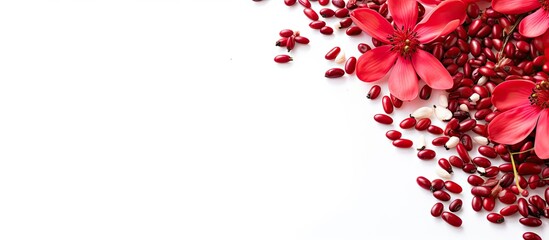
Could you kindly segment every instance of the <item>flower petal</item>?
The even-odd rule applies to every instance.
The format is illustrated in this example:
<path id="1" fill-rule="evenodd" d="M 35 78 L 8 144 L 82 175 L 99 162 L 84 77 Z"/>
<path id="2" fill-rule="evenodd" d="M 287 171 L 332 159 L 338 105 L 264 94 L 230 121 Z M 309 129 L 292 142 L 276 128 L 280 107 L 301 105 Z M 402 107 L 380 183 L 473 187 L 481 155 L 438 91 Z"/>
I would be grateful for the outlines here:
<path id="1" fill-rule="evenodd" d="M 514 144 L 519 142 L 526 138 L 532 131 L 536 125 L 540 111 L 540 108 L 527 105 L 523 105 L 501 113 L 492 120 L 488 126 L 488 134 L 490 140 L 503 144 Z"/>
<path id="2" fill-rule="evenodd" d="M 399 99 L 405 101 L 413 100 L 417 97 L 419 89 L 418 84 L 417 76 L 412 65 L 411 61 L 402 57 L 398 57 L 389 77 L 389 85 L 388 83 L 390 93 Z"/>
<path id="3" fill-rule="evenodd" d="M 423 4 L 428 5 L 437 5 L 441 3 L 443 1 L 441 0 L 417 0 Z"/>
<path id="4" fill-rule="evenodd" d="M 442 63 L 431 54 L 423 50 L 417 49 L 416 53 L 412 56 L 412 60 L 413 66 L 418 75 L 432 88 L 437 89 L 450 89 L 453 85 L 453 80 L 451 76 Z"/>
<path id="5" fill-rule="evenodd" d="M 549 24 L 549 11 L 540 8 L 540 9 L 531 14 L 527 16 L 520 22 L 519 27 L 519 31 L 522 35 L 527 37 L 532 38 L 540 36 L 546 32 L 548 28 Z"/>
<path id="6" fill-rule="evenodd" d="M 412 29 L 416 25 L 418 17 L 418 6 L 416 0 L 388 0 L 388 8 L 390 12 L 394 22 L 399 29 Z"/>
<path id="7" fill-rule="evenodd" d="M 366 82 L 370 82 L 377 81 L 384 77 L 394 64 L 398 55 L 394 52 L 391 51 L 391 46 L 386 45 L 378 47 L 366 52 L 358 59 L 357 63 L 356 74 L 359 79 Z"/>
<path id="8" fill-rule="evenodd" d="M 354 23 L 361 29 L 365 32 L 372 37 L 377 39 L 385 43 L 390 43 L 388 37 L 393 35 L 394 29 L 390 23 L 382 16 L 377 12 L 367 8 L 359 8 L 352 11 L 350 15 Z"/>
<path id="9" fill-rule="evenodd" d="M 499 12 L 507 14 L 519 14 L 531 11 L 541 6 L 538 0 L 492 0 L 492 5 L 493 9 Z"/>
<path id="10" fill-rule="evenodd" d="M 537 156 L 541 158 L 542 159 L 548 159 L 549 157 L 549 138 L 548 140 L 549 134 L 549 110 L 545 109 L 541 111 L 541 112 L 537 123 L 535 143 L 534 150 Z"/>
<path id="11" fill-rule="evenodd" d="M 466 16 L 466 4 L 461 1 L 445 1 L 433 9 L 428 15 L 423 18 L 421 22 L 416 25 L 415 30 L 418 35 L 418 40 L 422 43 L 428 43 L 433 40 L 437 37 L 441 35 L 445 35 L 453 31 L 465 20 Z M 458 20 L 457 24 L 453 21 Z"/>
<path id="12" fill-rule="evenodd" d="M 531 81 L 525 80 L 509 80 L 503 82 L 494 88 L 492 95 L 492 102 L 495 107 L 500 111 L 505 111 L 526 104 L 530 106 L 529 97 L 532 93 L 532 91 L 535 87 L 535 83 Z"/>

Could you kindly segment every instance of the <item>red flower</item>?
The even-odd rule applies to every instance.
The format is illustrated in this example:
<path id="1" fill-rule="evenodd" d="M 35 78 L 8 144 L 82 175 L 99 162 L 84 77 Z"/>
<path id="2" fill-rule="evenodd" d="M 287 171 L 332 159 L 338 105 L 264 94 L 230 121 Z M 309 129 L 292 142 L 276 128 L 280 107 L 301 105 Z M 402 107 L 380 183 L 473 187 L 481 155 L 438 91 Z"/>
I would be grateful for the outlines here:
<path id="1" fill-rule="evenodd" d="M 357 77 L 361 80 L 367 82 L 377 81 L 384 77 L 389 71 L 389 90 L 396 97 L 402 100 L 413 100 L 418 94 L 418 80 L 417 75 L 431 87 L 435 89 L 447 89 L 452 87 L 453 83 L 452 77 L 440 62 L 432 54 L 420 49 L 419 45 L 431 42 L 440 36 L 445 35 L 455 30 L 464 20 L 466 16 L 466 6 L 463 2 L 454 0 L 443 2 L 426 15 L 421 22 L 417 23 L 418 13 L 416 0 L 388 0 L 389 11 L 394 19 L 395 28 L 383 17 L 375 11 L 365 8 L 356 9 L 351 14 L 354 23 L 371 36 L 386 44 L 368 51 L 359 58 L 357 64 Z"/>
<path id="2" fill-rule="evenodd" d="M 423 4 L 428 5 L 437 5 L 444 1 L 445 0 L 417 0 Z M 465 3 L 478 2 L 482 0 L 479 0 L 461 0 L 464 1 Z M 483 0 L 484 1 L 491 1 L 489 0 Z"/>
<path id="3" fill-rule="evenodd" d="M 497 109 L 502 112 L 489 123 L 488 128 L 489 138 L 496 142 L 504 144 L 514 144 L 524 140 L 536 127 L 536 132 L 534 150 L 539 158 L 545 159 L 549 157 L 549 81 L 545 80 L 537 84 L 531 81 L 525 80 L 510 80 L 500 84 L 494 89 L 492 97 L 492 102 Z"/>
<path id="4" fill-rule="evenodd" d="M 545 33 L 549 26 L 549 0 L 492 0 L 492 6 L 496 11 L 507 14 L 520 14 L 532 11 L 533 10 L 538 9 L 538 10 L 524 18 L 519 25 L 519 33 L 527 37 L 532 38 L 537 37 Z"/>

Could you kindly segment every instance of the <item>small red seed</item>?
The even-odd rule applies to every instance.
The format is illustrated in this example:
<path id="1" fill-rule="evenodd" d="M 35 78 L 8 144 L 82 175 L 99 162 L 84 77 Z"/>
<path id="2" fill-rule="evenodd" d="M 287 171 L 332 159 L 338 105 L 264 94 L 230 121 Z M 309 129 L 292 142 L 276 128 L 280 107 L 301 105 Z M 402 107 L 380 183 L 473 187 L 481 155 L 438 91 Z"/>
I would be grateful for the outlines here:
<path id="1" fill-rule="evenodd" d="M 389 96 L 383 96 L 382 101 L 382 105 L 385 112 L 385 113 L 390 114 L 393 112 L 394 108 L 394 107 L 391 100 Z"/>
<path id="2" fill-rule="evenodd" d="M 420 158 L 422 160 L 430 160 L 435 158 L 436 156 L 436 152 L 430 149 L 423 149 L 417 153 L 418 158 Z"/>
<path id="3" fill-rule="evenodd" d="M 530 162 L 524 162 L 518 166 L 518 173 L 521 175 L 528 175 L 537 174 L 541 173 L 541 166 L 538 164 Z"/>
<path id="4" fill-rule="evenodd" d="M 342 8 L 335 11 L 335 17 L 340 18 L 345 18 L 349 16 L 349 10 L 345 8 Z"/>
<path id="5" fill-rule="evenodd" d="M 527 217 L 529 215 L 528 210 L 528 204 L 527 200 L 523 198 L 519 198 L 517 202 L 518 210 L 518 211 L 523 217 Z"/>
<path id="6" fill-rule="evenodd" d="M 532 217 L 523 217 L 525 218 L 520 218 L 519 221 L 522 224 L 526 226 L 533 227 L 537 227 L 542 225 L 542 221 L 538 218 Z"/>
<path id="7" fill-rule="evenodd" d="M 443 146 L 448 142 L 449 138 L 450 137 L 444 136 L 440 137 L 438 137 L 432 140 L 432 144 L 435 146 Z"/>
<path id="8" fill-rule="evenodd" d="M 311 4 L 309 0 L 298 0 L 299 3 L 306 8 L 310 8 L 311 6 Z"/>
<path id="9" fill-rule="evenodd" d="M 353 26 L 349 27 L 346 31 L 346 34 L 349 36 L 354 36 L 358 35 L 362 33 L 362 30 L 357 26 Z"/>
<path id="10" fill-rule="evenodd" d="M 474 186 L 471 190 L 471 194 L 475 196 L 484 197 L 488 197 L 491 193 L 491 188 L 484 186 Z"/>
<path id="11" fill-rule="evenodd" d="M 431 120 L 428 118 L 424 118 L 417 121 L 417 123 L 415 125 L 415 129 L 419 131 L 422 131 L 427 129 L 431 124 Z"/>
<path id="12" fill-rule="evenodd" d="M 403 101 L 397 98 L 391 94 L 390 93 L 391 99 L 395 108 L 399 108 L 403 105 Z"/>
<path id="13" fill-rule="evenodd" d="M 524 240 L 542 240 L 542 238 L 537 234 L 533 232 L 525 232 L 522 236 Z"/>
<path id="14" fill-rule="evenodd" d="M 434 125 L 430 125 L 427 129 L 428 132 L 432 134 L 439 135 L 443 133 L 444 131 L 443 129 L 439 127 Z"/>
<path id="15" fill-rule="evenodd" d="M 417 177 L 416 181 L 420 187 L 421 187 L 427 190 L 431 190 L 431 185 L 432 187 L 431 181 L 430 181 L 426 178 L 422 176 L 418 176 L 420 177 Z"/>
<path id="16" fill-rule="evenodd" d="M 479 146 L 478 151 L 481 155 L 482 155 L 489 158 L 493 158 L 497 157 L 497 154 L 493 147 L 486 146 Z"/>
<path id="17" fill-rule="evenodd" d="M 473 173 L 477 172 L 477 170 L 476 166 L 473 165 L 475 164 L 470 163 L 466 163 L 463 167 L 462 169 L 464 172 L 472 174 Z"/>
<path id="18" fill-rule="evenodd" d="M 325 26 L 321 28 L 320 31 L 321 33 L 325 35 L 329 35 L 333 34 L 333 30 L 332 28 L 328 26 Z"/>
<path id="19" fill-rule="evenodd" d="M 296 43 L 295 39 L 295 35 L 294 37 L 293 35 L 288 38 L 287 39 L 286 43 L 286 47 L 289 53 L 295 46 L 295 42 Z"/>
<path id="20" fill-rule="evenodd" d="M 307 44 L 311 41 L 307 38 L 302 36 L 296 36 L 295 39 L 296 42 L 302 44 Z"/>
<path id="21" fill-rule="evenodd" d="M 346 18 L 342 20 L 339 23 L 339 29 L 346 28 L 351 26 L 353 22 L 351 18 Z"/>
<path id="22" fill-rule="evenodd" d="M 435 203 L 431 209 L 431 215 L 434 217 L 438 217 L 442 214 L 444 207 L 444 206 L 441 202 L 437 202 L 436 205 Z"/>
<path id="23" fill-rule="evenodd" d="M 344 8 L 345 6 L 346 5 L 344 0 L 332 0 L 332 4 L 337 7 L 340 8 Z"/>
<path id="24" fill-rule="evenodd" d="M 295 33 L 292 30 L 288 29 L 284 29 L 280 31 L 279 34 L 282 37 L 287 38 L 293 35 Z"/>
<path id="25" fill-rule="evenodd" d="M 451 165 L 457 168 L 462 168 L 464 167 L 464 163 L 461 158 L 460 158 L 456 156 L 453 155 L 449 157 L 449 161 Z"/>
<path id="26" fill-rule="evenodd" d="M 349 58 L 348 58 L 345 64 L 345 71 L 347 74 L 351 74 L 355 72 L 357 60 L 355 57 L 351 57 Z"/>
<path id="27" fill-rule="evenodd" d="M 403 129 L 408 129 L 414 127 L 417 122 L 418 121 L 414 118 L 411 117 L 407 118 L 406 118 L 400 122 L 399 126 Z"/>
<path id="28" fill-rule="evenodd" d="M 488 197 L 487 197 L 483 199 L 483 208 L 487 211 L 492 211 L 495 207 L 495 202 L 494 198 Z"/>
<path id="29" fill-rule="evenodd" d="M 313 21 L 315 21 L 319 20 L 319 16 L 318 15 L 313 9 L 309 8 L 306 8 L 303 10 L 305 15 L 310 19 Z"/>
<path id="30" fill-rule="evenodd" d="M 433 196 L 439 200 L 442 201 L 448 201 L 452 198 L 451 197 L 448 193 L 443 190 L 437 190 L 433 192 Z"/>
<path id="31" fill-rule="evenodd" d="M 379 95 L 381 91 L 381 87 L 378 85 L 373 85 L 370 89 L 367 95 L 367 98 L 372 99 L 372 100 L 377 98 Z"/>
<path id="32" fill-rule="evenodd" d="M 478 186 L 482 185 L 485 181 L 484 179 L 476 175 L 470 175 L 467 179 L 468 183 L 472 185 L 473 186 Z"/>
<path id="33" fill-rule="evenodd" d="M 329 8 L 324 8 L 319 11 L 319 12 L 322 17 L 327 18 L 333 17 L 335 15 L 335 11 Z"/>
<path id="34" fill-rule="evenodd" d="M 509 216 L 513 215 L 518 212 L 518 206 L 516 204 L 512 204 L 512 205 L 507 206 L 503 208 L 500 210 L 500 214 L 504 216 Z"/>
<path id="35" fill-rule="evenodd" d="M 456 215 L 450 212 L 443 212 L 442 215 L 443 220 L 450 224 L 451 225 L 456 227 L 460 227 L 462 224 L 462 220 Z"/>
<path id="36" fill-rule="evenodd" d="M 293 60 L 289 55 L 277 55 L 276 57 L 275 55 L 274 61 L 278 63 L 286 63 Z"/>
<path id="37" fill-rule="evenodd" d="M 487 158 L 481 157 L 476 157 L 472 159 L 473 163 L 480 167 L 487 168 L 491 166 L 491 162 Z"/>
<path id="38" fill-rule="evenodd" d="M 325 59 L 329 60 L 333 60 L 337 57 L 341 50 L 341 48 L 336 46 L 337 47 L 334 47 L 326 53 L 325 58 Z"/>
<path id="39" fill-rule="evenodd" d="M 432 88 L 427 85 L 424 85 L 421 90 L 419 94 L 420 99 L 427 100 L 430 98 L 432 92 Z"/>
<path id="40" fill-rule="evenodd" d="M 449 173 L 453 173 L 453 171 L 452 167 L 450 163 L 447 159 L 444 158 L 440 158 L 437 163 L 438 163 L 438 164 L 441 168 L 445 170 Z"/>
<path id="41" fill-rule="evenodd" d="M 444 187 L 444 181 L 441 179 L 434 179 L 431 183 L 432 185 L 430 190 L 433 192 L 439 190 L 443 189 Z"/>
<path id="42" fill-rule="evenodd" d="M 498 200 L 503 203 L 508 204 L 513 204 L 516 200 L 517 198 L 515 194 L 510 191 L 504 190 L 498 194 Z"/>
<path id="43" fill-rule="evenodd" d="M 364 53 L 370 50 L 371 50 L 371 48 L 368 44 L 364 43 L 360 43 L 360 45 L 359 43 L 357 47 L 359 51 L 359 52 Z"/>
<path id="44" fill-rule="evenodd" d="M 478 212 L 479 211 L 482 209 L 482 198 L 479 196 L 474 196 L 472 199 L 472 206 L 473 210 Z"/>
<path id="45" fill-rule="evenodd" d="M 296 2 L 296 0 L 284 0 L 284 1 L 287 6 L 291 6 L 295 4 Z"/>
<path id="46" fill-rule="evenodd" d="M 460 210 L 463 204 L 462 200 L 460 199 L 455 199 L 455 200 L 451 202 L 449 206 L 449 210 L 452 212 L 456 212 Z"/>
<path id="47" fill-rule="evenodd" d="M 329 4 L 329 0 L 318 0 L 318 1 L 321 6 L 325 6 Z"/>
<path id="48" fill-rule="evenodd" d="M 393 119 L 389 116 L 384 114 L 376 114 L 373 119 L 379 123 L 384 124 L 391 124 L 393 123 Z M 410 146 L 411 148 L 411 145 Z"/>
<path id="49" fill-rule="evenodd" d="M 470 156 L 464 145 L 462 143 L 458 143 L 456 146 L 456 151 L 457 149 L 458 154 L 462 160 L 466 163 L 469 163 L 473 160 L 470 157 Z"/>
<path id="50" fill-rule="evenodd" d="M 314 21 L 309 24 L 309 25 L 312 29 L 316 29 L 318 30 L 324 27 L 325 25 L 326 27 L 326 22 L 322 21 L 318 20 L 320 21 Z"/>
<path id="51" fill-rule="evenodd" d="M 504 216 L 500 214 L 496 213 L 489 213 L 487 216 L 487 220 L 493 223 L 497 223 L 497 224 L 505 222 L 504 221 Z"/>
<path id="52" fill-rule="evenodd" d="M 458 184 L 450 180 L 446 181 L 445 182 L 445 188 L 449 191 L 453 193 L 454 193 L 458 194 L 462 192 L 462 187 Z"/>
<path id="53" fill-rule="evenodd" d="M 386 137 L 391 140 L 396 140 L 401 138 L 403 134 L 398 131 L 394 130 L 390 130 L 386 132 Z"/>
<path id="54" fill-rule="evenodd" d="M 325 77 L 328 78 L 337 78 L 342 77 L 345 73 L 345 71 L 343 69 L 339 68 L 331 68 L 325 72 Z M 392 123 L 392 118 L 391 121 Z"/>

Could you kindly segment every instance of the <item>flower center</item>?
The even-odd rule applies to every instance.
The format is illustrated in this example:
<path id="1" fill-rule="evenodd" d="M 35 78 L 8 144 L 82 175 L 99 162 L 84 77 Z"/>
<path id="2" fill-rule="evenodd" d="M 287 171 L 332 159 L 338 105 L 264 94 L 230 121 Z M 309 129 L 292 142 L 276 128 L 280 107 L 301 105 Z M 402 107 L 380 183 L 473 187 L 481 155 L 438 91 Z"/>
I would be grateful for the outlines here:
<path id="1" fill-rule="evenodd" d="M 545 10 L 549 10 L 549 0 L 539 0 L 540 4 L 541 4 L 541 8 Z"/>
<path id="2" fill-rule="evenodd" d="M 549 108 L 549 81 L 545 80 L 537 84 L 529 98 L 530 102 L 532 105 L 536 105 L 542 108 Z"/>
<path id="3" fill-rule="evenodd" d="M 417 34 L 409 29 L 404 30 L 400 30 L 396 29 L 394 35 L 389 37 L 389 41 L 391 42 L 392 48 L 391 50 L 397 52 L 403 57 L 411 57 L 412 54 L 416 52 L 419 42 L 417 39 Z"/>

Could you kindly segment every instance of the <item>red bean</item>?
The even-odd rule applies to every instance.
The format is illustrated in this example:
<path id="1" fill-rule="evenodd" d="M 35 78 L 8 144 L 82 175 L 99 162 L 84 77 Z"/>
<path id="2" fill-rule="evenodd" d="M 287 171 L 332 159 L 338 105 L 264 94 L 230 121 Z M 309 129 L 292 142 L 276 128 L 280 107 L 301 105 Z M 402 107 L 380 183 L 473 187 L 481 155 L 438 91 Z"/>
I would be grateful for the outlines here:
<path id="1" fill-rule="evenodd" d="M 484 197 L 488 197 L 491 193 L 491 188 L 483 186 L 476 186 L 471 189 L 471 193 L 475 196 Z"/>
<path id="2" fill-rule="evenodd" d="M 399 108 L 403 105 L 403 101 L 397 98 L 391 94 L 390 93 L 391 99 L 395 108 Z"/>
<path id="3" fill-rule="evenodd" d="M 359 51 L 359 52 L 364 53 L 370 50 L 371 50 L 371 48 L 368 44 L 364 43 L 360 43 L 360 45 L 359 43 L 357 47 Z"/>
<path id="4" fill-rule="evenodd" d="M 314 21 L 309 24 L 310 28 L 319 30 L 320 29 L 326 26 L 326 22 L 322 21 L 318 20 L 320 21 Z"/>
<path id="5" fill-rule="evenodd" d="M 538 218 L 532 217 L 523 217 L 525 218 L 520 218 L 519 221 L 522 224 L 526 226 L 533 227 L 537 227 L 542 225 L 542 221 Z"/>
<path id="6" fill-rule="evenodd" d="M 444 184 L 445 182 L 441 179 L 434 179 L 431 183 L 432 185 L 431 190 L 432 192 L 443 189 L 444 188 Z"/>
<path id="7" fill-rule="evenodd" d="M 415 118 L 409 117 L 410 118 L 406 118 L 400 122 L 399 126 L 403 129 L 407 129 L 411 128 L 415 126 L 417 122 Z"/>
<path id="8" fill-rule="evenodd" d="M 339 68 L 331 68 L 325 72 L 325 77 L 328 78 L 337 78 L 342 77 L 345 73 L 345 71 L 343 69 Z M 392 122 L 392 119 L 391 120 Z"/>
<path id="9" fill-rule="evenodd" d="M 449 191 L 453 193 L 454 193 L 458 194 L 462 192 L 462 187 L 458 184 L 450 180 L 446 181 L 445 182 L 445 188 Z"/>
<path id="10" fill-rule="evenodd" d="M 483 200 L 483 208 L 487 211 L 491 211 L 493 210 L 495 206 L 495 202 L 494 198 L 489 197 L 485 197 Z"/>
<path id="11" fill-rule="evenodd" d="M 522 235 L 524 240 L 542 240 L 542 238 L 537 234 L 533 232 L 526 232 Z"/>
<path id="12" fill-rule="evenodd" d="M 472 161 L 468 152 L 465 148 L 465 147 L 462 143 L 458 143 L 456 146 L 456 149 L 460 158 L 466 163 L 468 163 Z"/>
<path id="13" fill-rule="evenodd" d="M 286 63 L 293 60 L 289 55 L 277 55 L 276 57 L 275 55 L 274 61 L 278 63 Z"/>
<path id="14" fill-rule="evenodd" d="M 311 41 L 307 38 L 302 36 L 296 36 L 295 39 L 296 43 L 305 44 L 307 44 Z"/>
<path id="15" fill-rule="evenodd" d="M 346 34 L 349 36 L 354 36 L 358 35 L 362 33 L 362 30 L 357 26 L 353 26 L 349 27 L 346 31 Z"/>
<path id="16" fill-rule="evenodd" d="M 313 21 L 315 21 L 319 20 L 319 16 L 318 15 L 313 9 L 309 8 L 305 8 L 304 10 L 304 14 L 310 19 Z"/>
<path id="17" fill-rule="evenodd" d="M 479 211 L 482 209 L 482 198 L 479 196 L 474 196 L 472 199 L 472 208 L 473 210 L 478 212 Z"/>
<path id="18" fill-rule="evenodd" d="M 291 6 L 295 4 L 296 2 L 296 0 L 284 0 L 284 1 L 287 6 Z"/>
<path id="19" fill-rule="evenodd" d="M 370 89 L 367 95 L 367 98 L 372 99 L 372 100 L 377 98 L 379 95 L 381 91 L 381 87 L 378 85 L 373 85 Z"/>
<path id="20" fill-rule="evenodd" d="M 340 8 L 344 8 L 345 6 L 346 5 L 344 0 L 332 0 L 332 4 L 337 7 Z"/>
<path id="21" fill-rule="evenodd" d="M 435 146 L 443 146 L 448 142 L 449 138 L 450 137 L 443 136 L 441 137 L 439 137 L 432 140 L 432 144 Z"/>
<path id="22" fill-rule="evenodd" d="M 456 215 L 450 212 L 443 212 L 442 215 L 442 219 L 451 225 L 456 227 L 460 227 L 462 224 L 462 220 Z"/>
<path id="23" fill-rule="evenodd" d="M 476 175 L 470 175 L 467 179 L 468 183 L 472 185 L 473 186 L 479 186 L 483 184 L 485 182 L 484 179 Z M 484 191 L 483 189 L 482 191 Z"/>
<path id="24" fill-rule="evenodd" d="M 341 48 L 336 46 L 326 53 L 325 58 L 325 59 L 329 60 L 333 60 L 337 57 L 341 50 Z"/>
<path id="25" fill-rule="evenodd" d="M 423 149 L 417 153 L 418 158 L 420 158 L 422 160 L 430 160 L 435 158 L 436 156 L 436 152 L 430 149 Z"/>
<path id="26" fill-rule="evenodd" d="M 441 216 L 442 213 L 444 209 L 444 205 L 440 202 L 435 203 L 431 209 L 431 214 L 433 217 L 437 217 Z"/>
<path id="27" fill-rule="evenodd" d="M 318 1 L 321 6 L 325 6 L 329 4 L 329 0 L 318 0 Z"/>
<path id="28" fill-rule="evenodd" d="M 456 212 L 460 210 L 463 204 L 462 200 L 460 199 L 455 199 L 455 200 L 451 202 L 449 206 L 449 210 L 452 212 Z"/>
<path id="29" fill-rule="evenodd" d="M 512 204 L 512 205 L 507 206 L 503 208 L 500 210 L 500 214 L 504 216 L 509 216 L 513 215 L 517 213 L 519 208 L 518 207 L 516 204 Z"/>
<path id="30" fill-rule="evenodd" d="M 427 129 L 427 131 L 431 133 L 432 134 L 439 135 L 443 133 L 444 131 L 443 129 L 439 127 L 434 125 L 430 125 Z"/>
<path id="31" fill-rule="evenodd" d="M 351 57 L 349 58 L 348 58 L 345 64 L 345 71 L 347 74 L 351 74 L 355 72 L 357 60 L 355 57 Z"/>
<path id="32" fill-rule="evenodd" d="M 423 118 L 416 122 L 415 128 L 416 130 L 421 131 L 426 130 L 431 124 L 431 120 L 428 118 Z"/>
<path id="33" fill-rule="evenodd" d="M 480 154 L 484 156 L 489 158 L 493 158 L 497 157 L 497 154 L 493 148 L 488 146 L 479 146 L 478 151 Z"/>
<path id="34" fill-rule="evenodd" d="M 402 148 L 409 148 L 413 146 L 413 142 L 411 140 L 407 139 L 399 139 L 392 142 L 395 147 Z"/>
<path id="35" fill-rule="evenodd" d="M 310 8 L 311 6 L 311 4 L 309 0 L 298 0 L 299 3 L 306 8 Z"/>
<path id="36" fill-rule="evenodd" d="M 328 26 L 325 26 L 321 28 L 320 31 L 321 33 L 325 35 L 329 35 L 333 34 L 333 30 L 332 28 Z"/>
<path id="37" fill-rule="evenodd" d="M 438 164 L 441 168 L 445 170 L 449 173 L 453 173 L 452 166 L 448 160 L 444 158 L 440 158 L 437 163 L 438 163 Z M 450 191 L 452 192 L 451 189 Z"/>
<path id="38" fill-rule="evenodd" d="M 497 224 L 505 222 L 504 221 L 504 216 L 500 214 L 496 213 L 489 213 L 487 216 L 487 220 L 493 223 L 497 223 Z"/>
<path id="39" fill-rule="evenodd" d="M 329 18 L 334 16 L 335 15 L 335 11 L 331 9 L 327 8 L 322 8 L 319 12 L 322 17 L 325 18 Z"/>
<path id="40" fill-rule="evenodd" d="M 339 23 L 339 29 L 350 27 L 353 22 L 351 18 L 346 18 L 342 20 Z"/>
<path id="41" fill-rule="evenodd" d="M 386 132 L 386 137 L 391 140 L 396 140 L 401 138 L 403 134 L 398 131 L 394 130 L 390 130 Z"/>
<path id="42" fill-rule="evenodd" d="M 521 175 L 528 175 L 537 174 L 541 173 L 541 166 L 538 164 L 530 162 L 524 162 L 518 166 L 518 173 Z"/>
<path id="43" fill-rule="evenodd" d="M 389 96 L 383 96 L 382 101 L 382 105 L 385 112 L 385 113 L 390 114 L 393 112 L 394 108 L 394 107 L 391 100 Z"/>
<path id="44" fill-rule="evenodd" d="M 529 215 L 528 210 L 528 204 L 527 200 L 523 198 L 519 198 L 517 202 L 518 210 L 518 211 L 523 217 L 527 217 Z"/>
<path id="45" fill-rule="evenodd" d="M 349 16 L 349 10 L 345 8 L 342 8 L 335 11 L 335 17 L 340 18 L 345 18 Z"/>
<path id="46" fill-rule="evenodd" d="M 431 181 L 430 181 L 426 178 L 422 176 L 418 176 L 420 177 L 417 177 L 416 181 L 420 187 L 421 187 L 427 190 L 431 190 L 431 185 L 432 187 Z"/>

